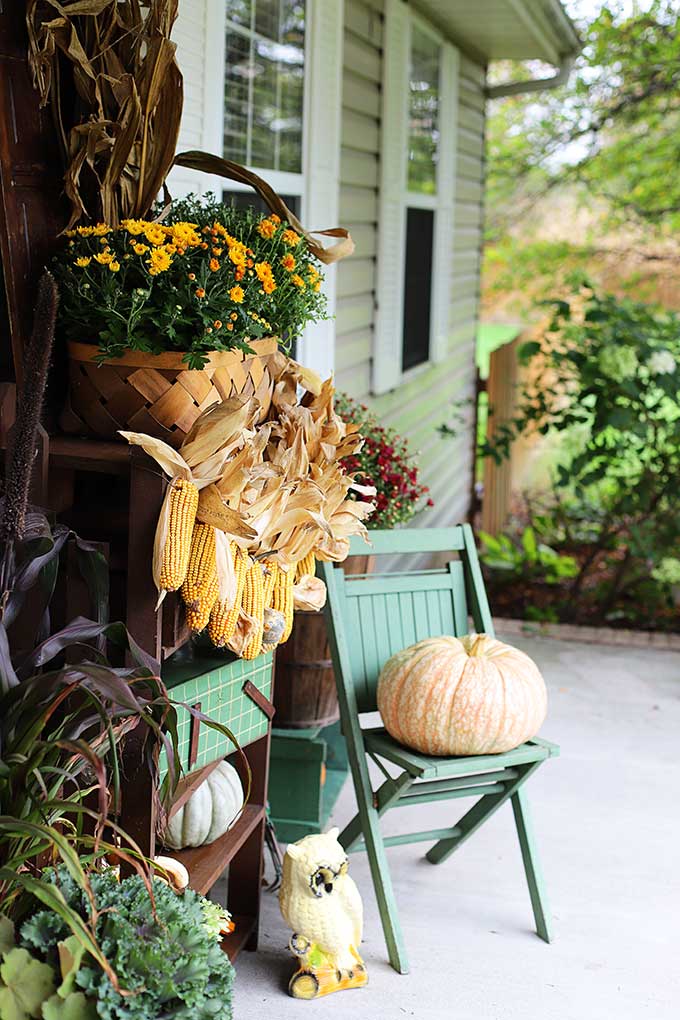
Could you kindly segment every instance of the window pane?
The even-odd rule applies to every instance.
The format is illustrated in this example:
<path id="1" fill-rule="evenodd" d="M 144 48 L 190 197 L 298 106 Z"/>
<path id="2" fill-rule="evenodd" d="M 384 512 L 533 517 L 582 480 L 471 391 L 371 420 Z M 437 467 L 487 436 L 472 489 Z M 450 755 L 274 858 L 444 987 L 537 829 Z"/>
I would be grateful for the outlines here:
<path id="1" fill-rule="evenodd" d="M 429 347 L 431 312 L 433 235 L 434 229 L 434 212 L 427 209 L 407 208 L 407 217 L 402 360 L 402 369 L 406 370 L 427 361 L 429 357 Z"/>
<path id="2" fill-rule="evenodd" d="M 222 198 L 225 203 L 232 205 L 238 209 L 243 209 L 252 208 L 266 216 L 270 214 L 270 209 L 263 199 L 255 191 L 232 191 L 227 189 L 222 192 Z M 288 208 L 295 216 L 299 216 L 300 212 L 300 196 L 282 195 L 280 196 Z"/>
<path id="3" fill-rule="evenodd" d="M 224 153 L 227 158 L 263 168 L 299 173 L 302 169 L 302 132 L 304 75 L 305 4 L 300 0 L 251 0 L 246 4 L 227 0 L 227 46 L 226 53 Z"/>
<path id="4" fill-rule="evenodd" d="M 431 193 L 436 192 L 436 167 L 438 156 L 439 126 L 439 77 L 440 47 L 432 37 L 420 30 L 414 25 L 412 30 L 411 55 L 409 78 L 409 140 L 408 163 L 408 187 L 411 191 Z"/>

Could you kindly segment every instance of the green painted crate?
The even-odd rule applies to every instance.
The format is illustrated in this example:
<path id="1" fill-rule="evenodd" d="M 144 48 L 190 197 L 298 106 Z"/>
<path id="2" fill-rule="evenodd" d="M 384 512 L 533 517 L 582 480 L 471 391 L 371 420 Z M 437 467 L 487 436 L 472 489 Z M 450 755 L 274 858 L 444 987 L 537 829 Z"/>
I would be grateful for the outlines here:
<path id="1" fill-rule="evenodd" d="M 171 699 L 192 706 L 199 704 L 201 712 L 230 729 L 242 747 L 266 735 L 269 722 L 267 716 L 243 690 L 244 683 L 250 680 L 267 699 L 271 698 L 273 653 L 269 652 L 249 662 L 235 656 L 205 657 L 170 661 L 163 668 L 163 680 L 169 691 Z M 199 726 L 197 758 L 190 768 L 198 768 L 230 753 L 236 748 L 225 735 L 201 722 Z M 189 767 L 192 717 L 188 711 L 178 706 L 179 761 L 186 771 Z M 164 750 L 160 766 L 161 772 L 165 771 Z"/>

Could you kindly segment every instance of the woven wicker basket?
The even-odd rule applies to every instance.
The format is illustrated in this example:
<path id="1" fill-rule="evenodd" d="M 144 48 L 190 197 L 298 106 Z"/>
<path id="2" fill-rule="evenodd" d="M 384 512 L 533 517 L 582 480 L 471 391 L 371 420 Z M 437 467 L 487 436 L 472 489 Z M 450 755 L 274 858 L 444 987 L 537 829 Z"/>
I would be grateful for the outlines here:
<path id="1" fill-rule="evenodd" d="M 273 337 L 251 342 L 255 355 L 239 351 L 213 352 L 203 370 L 188 370 L 180 353 L 147 354 L 131 350 L 120 358 L 97 364 L 98 347 L 92 344 L 68 343 L 70 387 L 66 405 L 60 419 L 61 428 L 69 434 L 92 435 L 107 439 L 118 439 L 118 429 L 142 432 L 161 439 L 174 447 L 179 447 L 199 415 L 209 406 L 234 395 L 256 395 L 263 406 L 262 418 L 268 412 L 274 384 L 271 360 L 277 349 L 277 339 Z"/>

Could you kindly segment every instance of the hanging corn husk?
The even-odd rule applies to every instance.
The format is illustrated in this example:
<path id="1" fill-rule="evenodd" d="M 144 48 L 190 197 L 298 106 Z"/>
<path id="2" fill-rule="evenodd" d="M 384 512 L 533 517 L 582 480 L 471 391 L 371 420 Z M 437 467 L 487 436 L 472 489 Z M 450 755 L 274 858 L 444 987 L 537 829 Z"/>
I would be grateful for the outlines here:
<path id="1" fill-rule="evenodd" d="M 207 626 L 212 643 L 250 659 L 288 638 L 292 627 L 294 609 L 320 610 L 327 596 L 323 582 L 314 576 L 316 559 L 341 561 L 347 554 L 351 535 L 368 535 L 363 522 L 373 510 L 373 488 L 357 484 L 341 462 L 360 448 L 362 440 L 355 426 L 344 423 L 334 411 L 332 379 L 324 382 L 281 354 L 273 368 L 275 386 L 269 421 L 262 422 L 257 398 L 236 397 L 209 410 L 198 419 L 179 451 L 172 450 L 161 442 L 131 433 L 122 433 L 128 440 L 143 446 L 171 476 L 194 483 L 197 488 L 193 560 L 183 589 L 189 625 L 194 631 Z M 308 387 L 299 401 L 297 388 L 303 380 Z M 167 527 L 158 522 L 161 537 L 167 536 Z M 360 502 L 351 497 L 353 490 L 363 497 Z"/>
<path id="2" fill-rule="evenodd" d="M 161 509 L 155 535 L 152 568 L 154 581 L 159 592 L 158 608 L 167 592 L 178 590 L 185 581 L 190 557 L 193 532 L 199 506 L 200 490 L 215 483 L 219 477 L 202 474 L 204 466 L 199 464 L 193 472 L 180 453 L 161 440 L 140 433 L 120 432 L 131 445 L 138 445 L 155 460 L 170 480 Z M 234 513 L 234 529 L 249 535 L 252 531 Z"/>

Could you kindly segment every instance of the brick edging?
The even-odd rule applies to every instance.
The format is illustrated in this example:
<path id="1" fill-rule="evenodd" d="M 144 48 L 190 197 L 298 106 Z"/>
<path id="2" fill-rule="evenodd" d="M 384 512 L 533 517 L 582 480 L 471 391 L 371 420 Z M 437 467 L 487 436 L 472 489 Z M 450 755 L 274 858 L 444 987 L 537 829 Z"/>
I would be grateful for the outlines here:
<path id="1" fill-rule="evenodd" d="M 638 631 L 631 629 L 624 629 L 531 621 L 509 618 L 495 618 L 496 631 L 503 635 L 519 635 L 545 637 L 566 641 L 577 641 L 589 643 L 647 648 L 662 650 L 680 651 L 680 634 L 648 631 Z"/>

